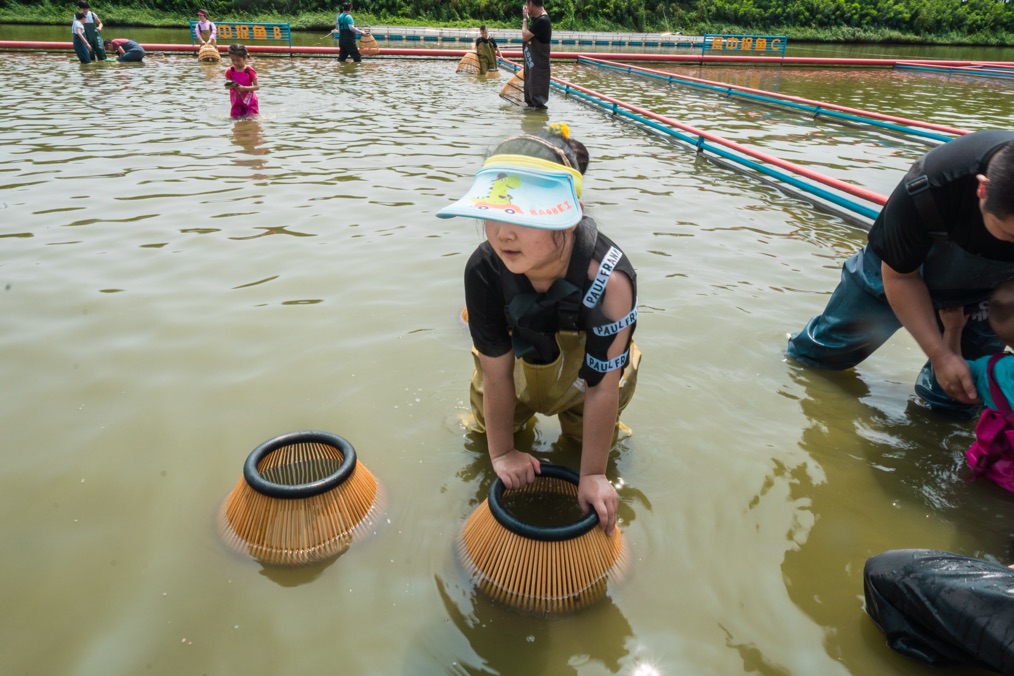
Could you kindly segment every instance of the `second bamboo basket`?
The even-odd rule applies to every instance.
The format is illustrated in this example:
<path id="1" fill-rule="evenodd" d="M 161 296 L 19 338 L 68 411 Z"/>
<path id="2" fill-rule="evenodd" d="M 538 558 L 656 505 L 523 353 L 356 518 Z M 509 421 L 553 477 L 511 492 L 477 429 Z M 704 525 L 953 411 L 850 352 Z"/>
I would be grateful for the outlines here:
<path id="1" fill-rule="evenodd" d="M 599 600 L 605 595 L 608 581 L 620 579 L 625 572 L 628 556 L 619 528 L 614 529 L 612 536 L 605 536 L 594 511 L 575 522 L 559 526 L 540 526 L 525 522 L 509 510 L 505 504 L 505 488 L 499 477 L 492 485 L 487 499 L 480 505 L 463 526 L 457 544 L 458 555 L 470 579 L 488 596 L 517 610 L 535 614 L 548 614 L 581 609 Z M 549 494 L 577 500 L 578 474 L 566 468 L 544 463 L 534 482 L 514 493 Z"/>
<path id="2" fill-rule="evenodd" d="M 355 450 L 347 440 L 331 433 L 316 431 L 299 431 L 272 438 L 254 449 L 245 462 L 243 475 L 223 504 L 219 517 L 219 527 L 226 544 L 234 550 L 269 565 L 299 565 L 316 563 L 337 557 L 354 541 L 366 535 L 383 510 L 383 491 L 376 479 L 357 459 Z"/>
<path id="3" fill-rule="evenodd" d="M 519 69 L 508 81 L 501 90 L 500 97 L 515 105 L 521 106 L 525 106 L 524 87 L 524 69 Z"/>

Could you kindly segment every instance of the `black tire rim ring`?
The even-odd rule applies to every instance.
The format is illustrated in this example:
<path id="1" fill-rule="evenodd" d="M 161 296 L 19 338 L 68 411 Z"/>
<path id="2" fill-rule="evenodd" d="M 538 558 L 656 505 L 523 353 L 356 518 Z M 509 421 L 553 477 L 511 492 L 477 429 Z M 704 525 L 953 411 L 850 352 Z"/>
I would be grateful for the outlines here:
<path id="1" fill-rule="evenodd" d="M 244 477 L 248 485 L 254 490 L 266 496 L 284 499 L 295 499 L 311 497 L 322 494 L 340 485 L 350 477 L 355 468 L 357 460 L 354 448 L 346 439 L 331 433 L 311 430 L 290 433 L 273 438 L 261 444 L 251 452 L 244 465 Z M 280 484 L 265 479 L 258 470 L 259 461 L 280 448 L 299 443 L 320 443 L 336 448 L 343 454 L 343 461 L 334 473 L 313 482 L 295 485 Z"/>
<path id="2" fill-rule="evenodd" d="M 530 539 L 542 541 L 561 541 L 576 538 L 588 532 L 599 524 L 597 513 L 593 510 L 576 522 L 560 526 L 539 526 L 524 522 L 507 509 L 503 502 L 505 486 L 498 476 L 489 489 L 488 504 L 490 511 L 498 522 L 511 532 Z M 542 464 L 540 474 L 536 475 L 536 481 L 540 478 L 553 478 L 567 481 L 575 485 L 579 485 L 580 477 L 576 472 L 558 465 Z"/>

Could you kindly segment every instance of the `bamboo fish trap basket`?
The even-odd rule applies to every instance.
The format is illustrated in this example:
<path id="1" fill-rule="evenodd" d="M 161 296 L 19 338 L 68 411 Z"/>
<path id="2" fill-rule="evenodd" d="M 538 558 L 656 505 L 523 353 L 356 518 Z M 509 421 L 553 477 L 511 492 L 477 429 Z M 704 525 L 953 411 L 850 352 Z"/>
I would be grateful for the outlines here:
<path id="1" fill-rule="evenodd" d="M 525 105 L 524 90 L 524 69 L 519 69 L 504 86 L 500 93 L 500 97 L 515 105 L 521 106 Z"/>
<path id="2" fill-rule="evenodd" d="M 505 495 L 526 493 L 547 495 L 576 502 L 579 477 L 574 471 L 558 466 L 543 464 L 534 482 L 517 491 L 506 491 L 499 478 L 492 485 L 487 499 L 480 505 L 463 526 L 457 542 L 458 555 L 473 584 L 494 600 L 526 613 L 547 614 L 583 609 L 605 596 L 608 581 L 621 579 L 627 567 L 628 554 L 618 528 L 608 537 L 598 525 L 598 517 L 594 511 L 575 522 L 559 526 L 538 526 L 526 522 L 514 514 L 505 504 Z"/>
<path id="3" fill-rule="evenodd" d="M 217 62 L 221 61 L 221 56 L 218 50 L 215 46 L 205 43 L 207 44 L 202 45 L 198 53 L 198 60 L 202 62 Z"/>
<path id="4" fill-rule="evenodd" d="M 480 62 L 477 54 L 473 52 L 468 52 L 460 59 L 457 65 L 456 72 L 458 73 L 479 74 L 480 68 Z"/>
<path id="5" fill-rule="evenodd" d="M 359 51 L 362 56 L 375 56 L 379 54 L 380 50 L 378 43 L 375 37 L 368 33 L 364 33 L 360 38 L 358 46 Z"/>
<path id="6" fill-rule="evenodd" d="M 376 479 L 357 459 L 355 450 L 347 440 L 334 434 L 316 431 L 299 431 L 273 438 L 258 446 L 247 458 L 242 477 L 224 502 L 219 515 L 219 528 L 225 542 L 233 550 L 269 565 L 300 565 L 316 563 L 339 556 L 355 541 L 366 535 L 383 509 L 383 491 Z"/>

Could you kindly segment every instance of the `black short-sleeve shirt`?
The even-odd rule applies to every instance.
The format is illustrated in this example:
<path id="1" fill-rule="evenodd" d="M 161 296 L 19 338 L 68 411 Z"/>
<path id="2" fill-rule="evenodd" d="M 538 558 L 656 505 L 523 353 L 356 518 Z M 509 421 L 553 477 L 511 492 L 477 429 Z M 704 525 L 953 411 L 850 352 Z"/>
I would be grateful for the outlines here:
<path id="1" fill-rule="evenodd" d="M 536 40 L 543 44 L 550 44 L 552 33 L 551 21 L 548 14 L 543 14 L 529 23 L 529 31 L 534 34 Z"/>
<path id="2" fill-rule="evenodd" d="M 900 273 L 909 273 L 918 269 L 924 261 L 935 237 L 943 237 L 944 233 L 936 233 L 938 223 L 928 223 L 922 216 L 914 198 L 906 188 L 906 182 L 924 173 L 930 181 L 930 192 L 941 224 L 946 233 L 945 238 L 969 253 L 993 260 L 1014 262 L 1014 243 L 1000 241 L 989 234 L 983 221 L 976 192 L 978 183 L 976 176 L 985 173 L 990 159 L 1007 143 L 1014 139 L 1014 131 L 990 130 L 977 132 L 960 137 L 931 150 L 911 169 L 889 198 L 869 233 L 869 246 L 890 267 Z"/>

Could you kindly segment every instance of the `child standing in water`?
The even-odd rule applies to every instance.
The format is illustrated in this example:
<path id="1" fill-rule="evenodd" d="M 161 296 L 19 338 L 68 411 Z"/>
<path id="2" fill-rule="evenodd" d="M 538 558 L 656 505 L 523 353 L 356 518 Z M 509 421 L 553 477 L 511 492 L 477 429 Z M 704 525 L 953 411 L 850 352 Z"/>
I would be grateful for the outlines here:
<path id="1" fill-rule="evenodd" d="M 635 271 L 628 258 L 583 211 L 580 199 L 588 156 L 585 146 L 570 138 L 567 125 L 554 125 L 556 133 L 514 135 L 499 144 L 478 172 L 466 197 L 438 212 L 439 217 L 463 216 L 482 220 L 486 237 L 465 266 L 465 296 L 475 364 L 470 397 L 475 431 L 486 434 L 492 467 L 507 489 L 520 489 L 531 483 L 541 471 L 539 460 L 516 447 L 514 436 L 536 413 L 558 416 L 563 434 L 581 441 L 578 500 L 584 511 L 594 510 L 605 533 L 610 536 L 617 522 L 618 494 L 606 475 L 609 454 L 621 427 L 618 416 L 633 396 L 640 353 L 632 339 L 637 317 Z"/>
<path id="2" fill-rule="evenodd" d="M 225 71 L 226 85 L 230 90 L 231 110 L 231 117 L 235 119 L 259 114 L 259 105 L 256 92 L 259 88 L 256 71 L 251 67 L 247 65 L 248 53 L 244 45 L 237 43 L 229 46 L 229 54 L 232 65 Z"/>
<path id="3" fill-rule="evenodd" d="M 85 12 L 78 11 L 72 24 L 72 30 L 73 48 L 81 63 L 88 64 L 92 62 L 92 54 L 86 38 L 83 22 L 85 17 Z"/>

